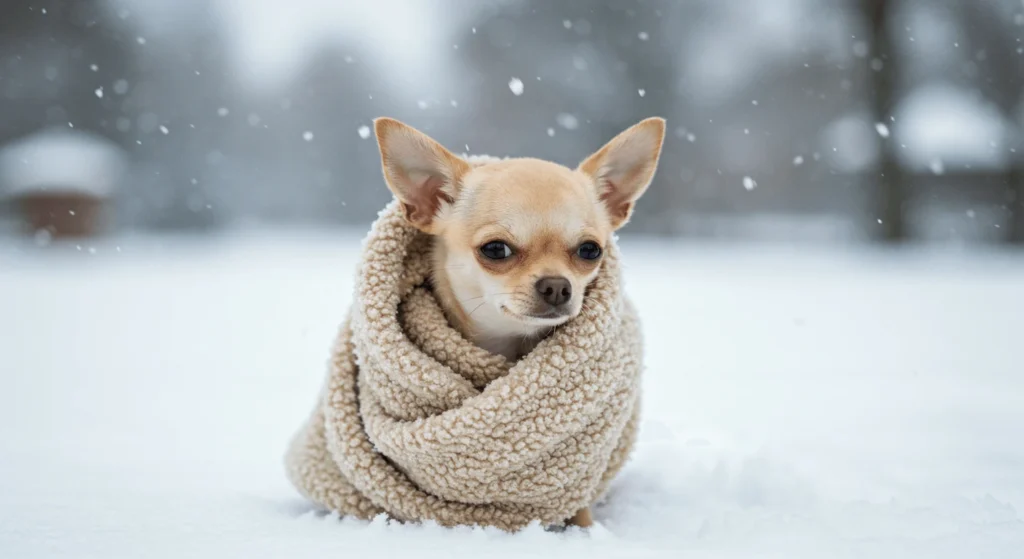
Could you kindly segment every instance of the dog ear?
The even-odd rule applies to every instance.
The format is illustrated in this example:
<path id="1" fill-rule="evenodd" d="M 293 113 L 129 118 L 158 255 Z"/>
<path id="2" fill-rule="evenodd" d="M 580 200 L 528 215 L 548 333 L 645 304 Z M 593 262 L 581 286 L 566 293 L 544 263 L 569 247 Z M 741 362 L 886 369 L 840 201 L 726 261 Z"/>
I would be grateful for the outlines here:
<path id="1" fill-rule="evenodd" d="M 408 221 L 417 228 L 428 233 L 433 233 L 435 219 L 443 204 L 449 204 L 454 201 L 461 178 L 469 171 L 470 165 L 463 159 L 451 153 L 427 135 L 399 121 L 388 118 L 379 118 L 374 121 L 375 132 L 381 156 L 384 177 L 389 188 L 402 204 Z"/>
<path id="2" fill-rule="evenodd" d="M 592 178 L 597 186 L 600 198 L 606 207 L 614 229 L 618 229 L 628 221 L 636 201 L 645 191 L 654 177 L 661 151 L 665 133 L 665 119 L 655 117 L 644 120 L 621 133 L 580 164 L 578 169 Z"/>

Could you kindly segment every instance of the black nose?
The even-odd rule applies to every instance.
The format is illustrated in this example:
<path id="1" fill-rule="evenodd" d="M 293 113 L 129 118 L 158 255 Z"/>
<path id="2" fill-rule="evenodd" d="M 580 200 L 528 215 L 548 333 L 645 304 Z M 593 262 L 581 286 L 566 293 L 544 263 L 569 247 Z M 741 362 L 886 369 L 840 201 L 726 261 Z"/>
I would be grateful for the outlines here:
<path id="1" fill-rule="evenodd" d="M 545 277 L 537 281 L 535 285 L 536 290 L 542 299 L 550 305 L 555 307 L 563 305 L 571 298 L 572 292 L 571 284 L 565 277 Z"/>

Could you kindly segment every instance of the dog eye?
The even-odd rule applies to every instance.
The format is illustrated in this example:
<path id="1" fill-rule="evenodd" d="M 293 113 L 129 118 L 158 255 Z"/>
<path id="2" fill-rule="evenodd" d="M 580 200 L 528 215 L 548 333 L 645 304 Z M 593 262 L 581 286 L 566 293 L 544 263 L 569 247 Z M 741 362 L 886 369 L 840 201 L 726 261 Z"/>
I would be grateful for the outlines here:
<path id="1" fill-rule="evenodd" d="M 577 249 L 577 253 L 580 258 L 587 260 L 596 260 L 601 256 L 602 250 L 600 246 L 593 242 L 588 241 L 581 244 Z"/>
<path id="2" fill-rule="evenodd" d="M 492 260 L 502 260 L 512 256 L 513 253 L 511 249 L 506 243 L 499 241 L 491 241 L 480 247 L 480 253 L 485 257 Z"/>

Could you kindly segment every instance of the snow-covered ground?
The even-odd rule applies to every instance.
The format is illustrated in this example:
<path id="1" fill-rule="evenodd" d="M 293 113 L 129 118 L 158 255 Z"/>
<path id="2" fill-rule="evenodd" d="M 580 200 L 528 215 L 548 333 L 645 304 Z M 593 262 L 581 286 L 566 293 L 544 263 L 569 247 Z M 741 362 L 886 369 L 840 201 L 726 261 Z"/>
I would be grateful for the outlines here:
<path id="1" fill-rule="evenodd" d="M 282 475 L 281 456 L 287 440 L 308 413 L 322 378 L 328 344 L 348 303 L 359 240 L 349 235 L 261 235 L 214 240 L 115 239 L 81 247 L 52 247 L 42 252 L 0 240 L 0 557 L 390 557 L 511 556 L 598 557 L 1020 557 L 1024 536 L 1024 257 L 995 254 L 848 251 L 844 249 L 670 245 L 651 241 L 626 242 L 627 282 L 645 320 L 648 351 L 644 424 L 636 455 L 597 514 L 602 526 L 590 532 L 547 533 L 537 528 L 512 536 L 492 531 L 358 522 L 316 513 L 295 494 Z"/>

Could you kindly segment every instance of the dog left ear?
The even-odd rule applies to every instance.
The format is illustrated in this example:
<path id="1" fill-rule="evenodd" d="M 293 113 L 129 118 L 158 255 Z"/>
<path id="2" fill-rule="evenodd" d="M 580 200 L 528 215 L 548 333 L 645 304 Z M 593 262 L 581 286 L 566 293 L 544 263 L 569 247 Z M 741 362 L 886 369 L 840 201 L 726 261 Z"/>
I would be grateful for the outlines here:
<path id="1" fill-rule="evenodd" d="M 655 117 L 644 120 L 621 133 L 579 165 L 578 170 L 591 177 L 599 190 L 599 196 L 607 209 L 613 228 L 617 229 L 627 223 L 636 201 L 645 191 L 654 177 L 661 151 L 665 133 L 665 119 Z"/>

